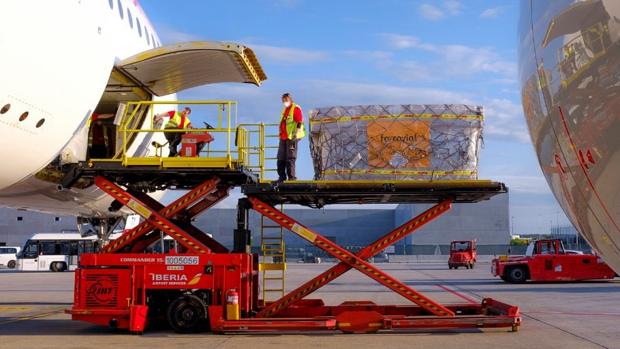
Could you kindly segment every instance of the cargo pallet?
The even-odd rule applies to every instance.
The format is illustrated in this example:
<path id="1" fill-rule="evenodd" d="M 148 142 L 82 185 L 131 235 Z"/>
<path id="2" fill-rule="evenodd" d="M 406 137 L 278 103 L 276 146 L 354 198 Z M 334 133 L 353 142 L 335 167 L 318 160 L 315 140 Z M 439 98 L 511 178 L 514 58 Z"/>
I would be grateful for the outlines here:
<path id="1" fill-rule="evenodd" d="M 521 324 L 519 308 L 487 297 L 479 304 L 441 304 L 366 261 L 448 211 L 453 203 L 477 202 L 508 191 L 502 183 L 482 180 L 444 181 L 297 181 L 274 184 L 261 181 L 265 166 L 261 163 L 258 175 L 249 169 L 247 160 L 252 147 L 246 147 L 238 150 L 239 158 L 233 159 L 231 149 L 221 160 L 194 158 L 132 159 L 125 154 L 122 160 L 91 160 L 80 164 L 71 170 L 63 181 L 64 187 L 91 182 L 114 199 L 113 208 L 124 207 L 143 217 L 143 222 L 107 245 L 98 253 L 82 254 L 75 275 L 74 305 L 67 311 L 73 319 L 141 333 L 152 323 L 164 318 L 178 332 L 212 331 L 216 333 L 237 332 L 330 331 L 350 333 L 366 333 L 391 330 L 447 329 L 458 328 L 507 328 L 516 332 Z M 297 235 L 337 259 L 338 263 L 275 301 L 260 299 L 260 265 L 257 254 L 251 253 L 252 232 L 247 218 L 251 209 L 285 230 Z M 433 203 L 433 206 L 356 253 L 350 252 L 275 207 L 285 204 L 299 204 L 318 208 L 330 204 L 422 203 Z M 379 305 L 369 301 L 349 301 L 335 306 L 306 297 L 351 269 L 355 269 L 408 300 L 409 305 Z M 192 225 L 192 219 L 225 198 L 233 187 L 240 187 L 245 197 L 239 199 L 233 251 Z M 187 193 L 165 206 L 146 193 L 156 189 L 185 189 Z M 177 241 L 178 249 L 165 253 L 147 253 L 147 248 L 161 238 L 161 232 Z M 264 141 L 260 140 L 259 155 L 263 160 Z M 244 133 L 229 127 L 228 132 Z"/>

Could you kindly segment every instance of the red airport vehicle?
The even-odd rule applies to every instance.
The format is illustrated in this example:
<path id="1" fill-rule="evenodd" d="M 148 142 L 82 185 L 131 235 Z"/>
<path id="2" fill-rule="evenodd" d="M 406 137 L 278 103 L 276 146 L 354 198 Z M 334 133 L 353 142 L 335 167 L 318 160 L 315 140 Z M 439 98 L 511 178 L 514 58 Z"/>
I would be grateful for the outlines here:
<path id="1" fill-rule="evenodd" d="M 578 251 L 565 250 L 561 240 L 555 239 L 545 239 L 531 242 L 527 248 L 525 256 L 502 256 L 492 260 L 492 274 L 507 282 L 514 283 L 523 283 L 527 281 L 544 282 L 578 281 L 600 279 L 613 279 L 616 274 L 600 257 L 592 254 L 584 254 Z"/>
<path id="2" fill-rule="evenodd" d="M 450 254 L 448 263 L 449 269 L 458 269 L 459 266 L 463 266 L 467 269 L 473 269 L 477 260 L 476 244 L 476 240 L 470 240 L 466 241 L 452 241 L 450 245 Z"/>
<path id="3" fill-rule="evenodd" d="M 191 224 L 191 219 L 227 196 L 230 188 L 240 181 L 213 175 L 205 180 L 205 173 L 188 172 L 184 173 L 184 185 L 191 190 L 168 206 L 164 206 L 145 193 L 124 187 L 101 175 L 92 176 L 94 183 L 117 201 L 143 217 L 144 221 L 104 247 L 100 253 L 80 255 L 80 265 L 75 274 L 74 305 L 67 311 L 74 319 L 141 333 L 152 323 L 165 319 L 175 331 L 184 333 L 210 330 L 216 333 L 232 332 L 335 331 L 350 333 L 368 333 L 383 330 L 443 329 L 452 328 L 507 328 L 517 331 L 521 323 L 519 308 L 488 298 L 476 303 L 442 305 L 366 261 L 449 210 L 454 199 L 446 198 L 355 254 L 345 249 L 262 200 L 288 195 L 286 182 L 276 189 L 270 184 L 247 184 L 258 189 L 239 200 L 238 228 L 234 231 L 235 247 L 232 252 Z M 259 270 L 258 255 L 250 253 L 251 241 L 248 225 L 249 210 L 255 211 L 338 259 L 339 263 L 274 302 L 265 302 L 259 298 Z M 356 269 L 410 301 L 410 305 L 378 305 L 370 301 L 355 301 L 333 306 L 327 305 L 320 299 L 304 298 L 351 269 Z M 178 241 L 179 250 L 166 253 L 145 253 L 147 247 L 160 239 L 160 231 Z M 104 172 L 115 174 L 118 182 L 126 183 L 137 175 L 142 181 L 148 173 L 120 167 L 114 169 L 106 162 Z M 504 190 L 502 185 L 475 182 L 459 191 L 480 196 L 479 185 L 494 193 Z M 433 190 L 420 185 L 405 183 L 420 195 L 436 195 L 442 186 L 452 186 L 457 184 L 429 183 Z M 376 188 L 378 198 L 385 201 L 386 193 L 398 193 L 398 189 L 368 182 L 368 186 Z M 180 169 L 161 169 L 156 178 L 176 178 Z M 350 182 L 342 187 L 329 181 L 324 190 L 350 190 Z M 472 197 L 456 198 L 456 202 L 472 202 Z M 83 170 L 98 173 L 96 164 Z M 312 189 L 312 195 L 328 195 Z"/>

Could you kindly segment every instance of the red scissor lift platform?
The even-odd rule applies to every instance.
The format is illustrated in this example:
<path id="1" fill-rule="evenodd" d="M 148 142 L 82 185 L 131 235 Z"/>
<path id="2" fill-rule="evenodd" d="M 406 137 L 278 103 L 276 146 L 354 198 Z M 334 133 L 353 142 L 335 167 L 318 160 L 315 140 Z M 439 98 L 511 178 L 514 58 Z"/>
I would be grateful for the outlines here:
<path id="1" fill-rule="evenodd" d="M 483 181 L 376 182 L 372 181 L 298 181 L 276 185 L 258 182 L 254 176 L 244 171 L 215 172 L 211 169 L 203 171 L 193 169 L 189 171 L 162 169 L 151 178 L 149 171 L 134 171 L 108 164 L 87 167 L 80 175 L 87 177 L 121 204 L 143 217 L 144 221 L 104 247 L 100 253 L 80 255 L 80 267 L 76 270 L 74 304 L 67 312 L 75 319 L 142 333 L 150 321 L 166 318 L 172 328 L 182 333 L 209 329 L 215 333 L 229 332 L 336 331 L 359 333 L 393 330 L 507 327 L 516 332 L 521 322 L 519 308 L 488 298 L 477 304 L 441 304 L 372 265 L 367 260 L 449 210 L 453 203 L 476 202 L 507 191 L 502 183 Z M 251 253 L 251 232 L 248 225 L 248 214 L 251 209 L 257 212 L 336 258 L 339 262 L 276 301 L 266 303 L 259 299 L 258 255 Z M 345 249 L 274 207 L 280 204 L 299 204 L 315 207 L 336 203 L 392 203 L 397 202 L 416 202 L 435 203 L 432 207 L 387 234 L 355 254 Z M 411 305 L 378 305 L 370 301 L 345 302 L 339 305 L 325 305 L 323 300 L 305 298 L 351 269 L 355 269 L 410 301 Z M 192 225 L 191 220 L 227 196 L 230 189 L 240 185 L 246 197 L 239 200 L 237 228 L 234 232 L 234 247 L 231 251 Z M 168 178 L 179 189 L 190 189 L 185 195 L 165 207 L 131 182 L 158 181 L 159 188 L 167 188 L 162 179 Z M 180 246 L 178 250 L 165 253 L 146 253 L 146 248 L 162 238 L 160 232 L 172 237 Z"/>

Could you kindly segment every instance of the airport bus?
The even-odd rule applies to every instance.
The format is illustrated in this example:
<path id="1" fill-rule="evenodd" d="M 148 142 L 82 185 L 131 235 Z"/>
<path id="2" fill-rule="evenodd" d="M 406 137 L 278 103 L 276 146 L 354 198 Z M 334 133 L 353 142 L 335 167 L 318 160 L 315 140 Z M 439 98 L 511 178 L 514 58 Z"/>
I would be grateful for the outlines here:
<path id="1" fill-rule="evenodd" d="M 59 272 L 69 270 L 74 270 L 77 268 L 80 254 L 96 252 L 100 249 L 100 243 L 96 236 L 91 236 L 83 237 L 77 232 L 65 233 L 44 233 L 34 234 L 31 238 L 27 240 L 23 248 L 17 256 L 16 265 L 16 270 L 27 271 L 50 271 Z M 153 244 L 151 248 L 151 252 L 159 252 L 163 249 L 165 253 L 177 249 L 176 241 L 166 235 L 164 239 Z M 111 235 L 109 240 L 113 240 L 121 235 L 120 231 Z"/>
<path id="2" fill-rule="evenodd" d="M 42 233 L 34 234 L 31 238 L 27 240 L 17 257 L 16 269 L 24 271 L 52 271 L 59 272 L 67 270 L 74 270 L 78 264 L 78 256 L 82 253 L 95 252 L 98 248 L 97 236 L 82 237 L 78 232 L 72 232 L 70 233 Z"/>

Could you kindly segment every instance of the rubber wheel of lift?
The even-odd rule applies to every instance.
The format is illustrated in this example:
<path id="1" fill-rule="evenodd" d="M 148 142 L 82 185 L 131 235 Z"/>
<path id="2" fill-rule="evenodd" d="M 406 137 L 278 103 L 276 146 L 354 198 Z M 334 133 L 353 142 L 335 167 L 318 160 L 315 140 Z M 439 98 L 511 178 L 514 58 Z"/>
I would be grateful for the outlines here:
<path id="1" fill-rule="evenodd" d="M 202 331 L 207 328 L 208 320 L 207 306 L 202 299 L 194 295 L 183 295 L 174 300 L 169 306 L 167 310 L 167 319 L 169 324 L 175 332 L 182 333 L 194 333 Z"/>
<path id="2" fill-rule="evenodd" d="M 516 267 L 509 270 L 507 278 L 509 282 L 516 283 L 524 283 L 527 279 L 527 275 L 525 269 L 521 267 Z"/>
<path id="3" fill-rule="evenodd" d="M 16 266 L 16 261 L 12 260 L 7 263 L 7 267 L 10 269 L 14 269 Z"/>

